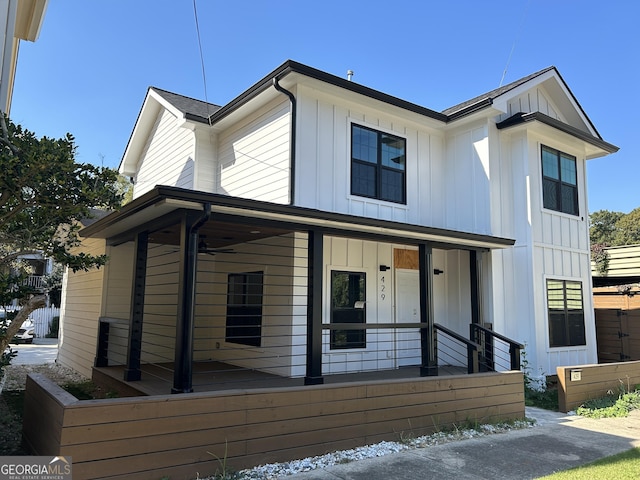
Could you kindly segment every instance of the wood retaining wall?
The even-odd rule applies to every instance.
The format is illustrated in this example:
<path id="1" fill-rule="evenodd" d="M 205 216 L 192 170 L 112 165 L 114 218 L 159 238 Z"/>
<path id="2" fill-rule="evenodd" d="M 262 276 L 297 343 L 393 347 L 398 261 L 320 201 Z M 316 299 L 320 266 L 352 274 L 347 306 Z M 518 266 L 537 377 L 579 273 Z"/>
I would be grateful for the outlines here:
<path id="1" fill-rule="evenodd" d="M 640 385 L 640 360 L 630 362 L 623 362 L 592 365 L 585 365 L 557 367 L 559 411 L 566 413 L 578 407 L 588 400 L 605 397 L 609 391 L 617 394 L 622 388 L 626 391 L 634 389 L 636 385 Z M 572 379 L 572 371 L 576 378 Z"/>
<path id="2" fill-rule="evenodd" d="M 25 398 L 24 439 L 34 455 L 63 455 L 72 457 L 74 479 L 157 479 L 167 476 L 174 480 L 204 477 L 220 470 L 219 458 L 226 458 L 229 466 L 235 470 L 270 462 L 290 460 L 387 440 L 396 440 L 472 423 L 483 423 L 524 418 L 523 372 L 507 372 L 325 385 L 272 389 L 246 390 L 80 401 L 40 374 L 28 375 Z"/>

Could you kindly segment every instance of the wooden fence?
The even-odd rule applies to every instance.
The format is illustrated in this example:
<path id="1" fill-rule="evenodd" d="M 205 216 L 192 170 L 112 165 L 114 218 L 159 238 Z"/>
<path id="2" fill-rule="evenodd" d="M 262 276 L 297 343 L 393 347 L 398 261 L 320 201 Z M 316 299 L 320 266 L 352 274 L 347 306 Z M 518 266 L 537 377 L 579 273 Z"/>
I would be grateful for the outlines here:
<path id="1" fill-rule="evenodd" d="M 617 394 L 623 389 L 625 391 L 634 389 L 636 385 L 640 384 L 640 361 L 632 361 L 606 364 L 557 367 L 557 373 L 559 385 L 558 391 L 559 411 L 568 412 L 580 406 L 587 400 L 604 397 L 610 392 Z"/>
<path id="2" fill-rule="evenodd" d="M 133 480 L 206 477 L 220 471 L 219 457 L 235 470 L 270 462 L 291 460 L 386 440 L 399 440 L 404 436 L 416 436 L 463 425 L 524 418 L 523 374 L 519 371 L 482 374 L 294 387 L 79 401 L 40 374 L 28 375 L 25 399 L 24 438 L 33 455 L 63 455 L 72 457 L 74 479 L 126 479 Z"/>
<path id="3" fill-rule="evenodd" d="M 34 311 L 29 315 L 33 322 L 35 327 L 35 337 L 40 338 L 44 338 L 49 332 L 49 330 L 53 317 L 60 315 L 60 309 L 55 307 L 44 307 L 46 308 L 41 308 Z M 8 309 L 6 310 L 12 311 L 21 310 L 20 306 L 10 307 L 3 307 Z"/>

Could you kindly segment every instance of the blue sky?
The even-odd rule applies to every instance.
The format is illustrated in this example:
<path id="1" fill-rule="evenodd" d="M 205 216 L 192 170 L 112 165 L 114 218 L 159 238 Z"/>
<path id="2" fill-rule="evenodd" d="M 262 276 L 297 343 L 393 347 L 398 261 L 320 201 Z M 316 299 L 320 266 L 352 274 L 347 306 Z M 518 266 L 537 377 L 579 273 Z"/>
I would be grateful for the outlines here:
<path id="1" fill-rule="evenodd" d="M 629 212 L 640 205 L 640 122 L 635 114 L 640 110 L 640 27 L 640 3 L 633 0 L 412 0 L 340 0 L 232 0 L 196 0 L 205 68 L 207 101 L 223 105 L 289 58 L 342 77 L 350 70 L 355 71 L 354 81 L 435 110 L 441 110 L 498 87 L 508 64 L 504 84 L 554 64 L 604 139 L 620 147 L 619 153 L 588 162 L 589 209 Z M 70 131 L 77 139 L 78 161 L 118 167 L 149 85 L 205 100 L 205 90 L 192 0 L 50 0 L 38 41 L 21 43 L 11 114 L 12 119 L 40 135 L 59 137 Z"/>

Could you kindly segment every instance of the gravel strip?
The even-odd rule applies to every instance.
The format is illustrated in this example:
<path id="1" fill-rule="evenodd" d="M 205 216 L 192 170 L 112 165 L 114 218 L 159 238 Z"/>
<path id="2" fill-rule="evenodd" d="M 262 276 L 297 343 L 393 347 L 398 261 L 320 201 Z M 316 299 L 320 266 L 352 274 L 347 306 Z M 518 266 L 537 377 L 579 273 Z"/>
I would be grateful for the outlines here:
<path id="1" fill-rule="evenodd" d="M 412 449 L 423 448 L 436 445 L 504 432 L 517 429 L 530 428 L 534 426 L 534 421 L 525 420 L 506 423 L 481 425 L 473 429 L 458 429 L 448 432 L 440 432 L 430 435 L 407 439 L 400 442 L 393 442 L 385 441 L 380 443 L 303 459 L 286 462 L 262 465 L 253 468 L 240 471 L 234 476 L 229 477 L 239 480 L 272 480 L 316 469 L 320 469 L 369 458 L 381 457 L 390 454 Z M 220 477 L 213 476 L 203 480 L 213 480 Z"/>
<path id="2" fill-rule="evenodd" d="M 59 385 L 88 381 L 88 379 L 71 369 L 67 368 L 55 363 L 50 363 L 39 365 L 10 365 L 5 368 L 4 386 L 2 390 L 10 391 L 23 390 L 25 389 L 27 373 L 39 373 L 44 375 Z"/>

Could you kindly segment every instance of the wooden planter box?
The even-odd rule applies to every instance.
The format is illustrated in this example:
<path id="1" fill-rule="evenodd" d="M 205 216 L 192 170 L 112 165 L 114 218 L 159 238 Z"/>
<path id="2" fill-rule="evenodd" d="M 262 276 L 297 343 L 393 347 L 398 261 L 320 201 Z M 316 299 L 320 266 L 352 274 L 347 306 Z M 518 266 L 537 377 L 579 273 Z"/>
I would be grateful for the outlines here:
<path id="1" fill-rule="evenodd" d="M 79 401 L 42 375 L 28 375 L 25 402 L 24 437 L 33 454 L 72 456 L 74 478 L 95 479 L 125 478 L 132 480 L 169 478 L 196 478 L 214 474 L 221 467 L 216 457 L 227 459 L 227 464 L 235 470 L 271 462 L 290 460 L 387 440 L 399 440 L 402 436 L 426 434 L 471 422 L 483 423 L 525 418 L 522 371 L 422 378 L 313 386 L 215 392 Z"/>

